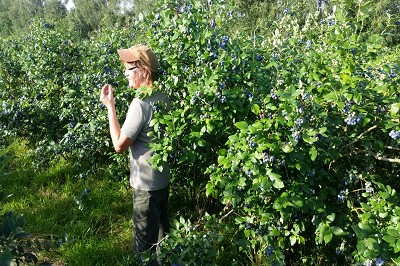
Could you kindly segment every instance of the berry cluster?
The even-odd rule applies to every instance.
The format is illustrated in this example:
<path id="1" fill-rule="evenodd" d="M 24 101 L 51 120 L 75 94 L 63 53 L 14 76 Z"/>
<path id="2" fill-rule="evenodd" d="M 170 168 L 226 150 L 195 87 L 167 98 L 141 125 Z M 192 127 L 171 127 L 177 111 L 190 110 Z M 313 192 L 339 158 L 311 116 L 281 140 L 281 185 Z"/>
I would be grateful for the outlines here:
<path id="1" fill-rule="evenodd" d="M 262 162 L 265 164 L 269 164 L 274 162 L 275 161 L 275 157 L 268 154 L 268 152 L 264 152 L 263 155 Z"/>
<path id="2" fill-rule="evenodd" d="M 229 38 L 228 36 L 221 36 L 220 42 L 218 44 L 219 47 L 223 49 L 226 48 L 227 44 L 228 44 L 230 39 Z"/>
<path id="3" fill-rule="evenodd" d="M 400 132 L 395 130 L 391 130 L 389 134 L 389 135 L 392 139 L 396 140 L 400 139 Z"/>
<path id="4" fill-rule="evenodd" d="M 268 257 L 272 255 L 274 250 L 274 247 L 271 245 L 269 246 L 265 249 L 265 255 Z"/>
<path id="5" fill-rule="evenodd" d="M 291 128 L 290 130 L 292 133 L 291 135 L 294 139 L 297 144 L 300 140 L 301 138 L 301 133 L 297 130 L 295 128 Z"/>
<path id="6" fill-rule="evenodd" d="M 277 95 L 275 91 L 276 90 L 271 89 L 270 94 L 272 99 L 277 100 L 279 97 L 278 93 Z"/>
<path id="7" fill-rule="evenodd" d="M 348 197 L 349 192 L 347 188 L 346 190 L 341 190 L 338 195 L 337 198 L 338 196 L 338 201 L 340 202 L 344 202 Z"/>
<path id="8" fill-rule="evenodd" d="M 346 124 L 352 126 L 353 126 L 360 122 L 361 121 L 361 117 L 357 116 L 355 113 L 356 112 L 351 113 L 345 120 Z"/>

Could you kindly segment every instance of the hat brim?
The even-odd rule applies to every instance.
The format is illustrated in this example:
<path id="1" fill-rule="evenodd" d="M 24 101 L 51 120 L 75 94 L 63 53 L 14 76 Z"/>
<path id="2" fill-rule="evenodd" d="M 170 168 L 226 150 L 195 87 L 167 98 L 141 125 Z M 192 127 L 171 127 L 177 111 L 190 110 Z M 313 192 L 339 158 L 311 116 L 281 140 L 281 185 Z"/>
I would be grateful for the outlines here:
<path id="1" fill-rule="evenodd" d="M 129 50 L 130 49 L 119 49 L 117 51 L 120 57 L 123 62 L 130 62 L 139 61 L 139 59 L 134 56 Z"/>

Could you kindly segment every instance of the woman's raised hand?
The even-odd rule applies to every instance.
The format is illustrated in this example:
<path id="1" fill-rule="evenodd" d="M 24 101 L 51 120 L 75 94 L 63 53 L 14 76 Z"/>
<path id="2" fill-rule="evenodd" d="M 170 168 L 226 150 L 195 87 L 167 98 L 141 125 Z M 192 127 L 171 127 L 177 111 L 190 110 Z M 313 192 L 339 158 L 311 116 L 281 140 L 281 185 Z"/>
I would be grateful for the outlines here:
<path id="1" fill-rule="evenodd" d="M 105 84 L 101 90 L 100 95 L 100 101 L 108 108 L 114 105 L 114 99 L 112 86 L 108 84 Z"/>

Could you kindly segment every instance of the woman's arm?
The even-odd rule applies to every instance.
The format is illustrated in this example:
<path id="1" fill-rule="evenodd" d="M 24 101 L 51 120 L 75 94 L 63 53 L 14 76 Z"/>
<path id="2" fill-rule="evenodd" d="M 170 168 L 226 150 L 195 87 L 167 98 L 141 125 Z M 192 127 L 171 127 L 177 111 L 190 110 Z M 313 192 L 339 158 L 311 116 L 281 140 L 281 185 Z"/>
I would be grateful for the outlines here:
<path id="1" fill-rule="evenodd" d="M 125 151 L 132 145 L 134 141 L 122 133 L 121 134 L 121 129 L 117 117 L 115 108 L 115 104 L 112 87 L 108 84 L 104 86 L 101 91 L 100 99 L 106 107 L 108 111 L 108 116 L 110 129 L 110 133 L 112 141 L 114 148 L 117 153 L 121 153 Z"/>

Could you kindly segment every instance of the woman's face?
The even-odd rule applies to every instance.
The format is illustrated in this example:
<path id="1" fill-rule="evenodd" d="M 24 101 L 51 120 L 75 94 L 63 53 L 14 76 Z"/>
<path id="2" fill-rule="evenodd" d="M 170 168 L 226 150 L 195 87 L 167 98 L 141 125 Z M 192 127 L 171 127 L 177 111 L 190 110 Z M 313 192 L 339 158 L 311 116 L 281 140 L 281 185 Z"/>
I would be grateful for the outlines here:
<path id="1" fill-rule="evenodd" d="M 144 85 L 146 85 L 148 81 L 148 72 L 136 62 L 129 62 L 124 64 L 125 66 L 125 71 L 124 73 L 129 83 L 129 87 L 137 89 Z"/>

